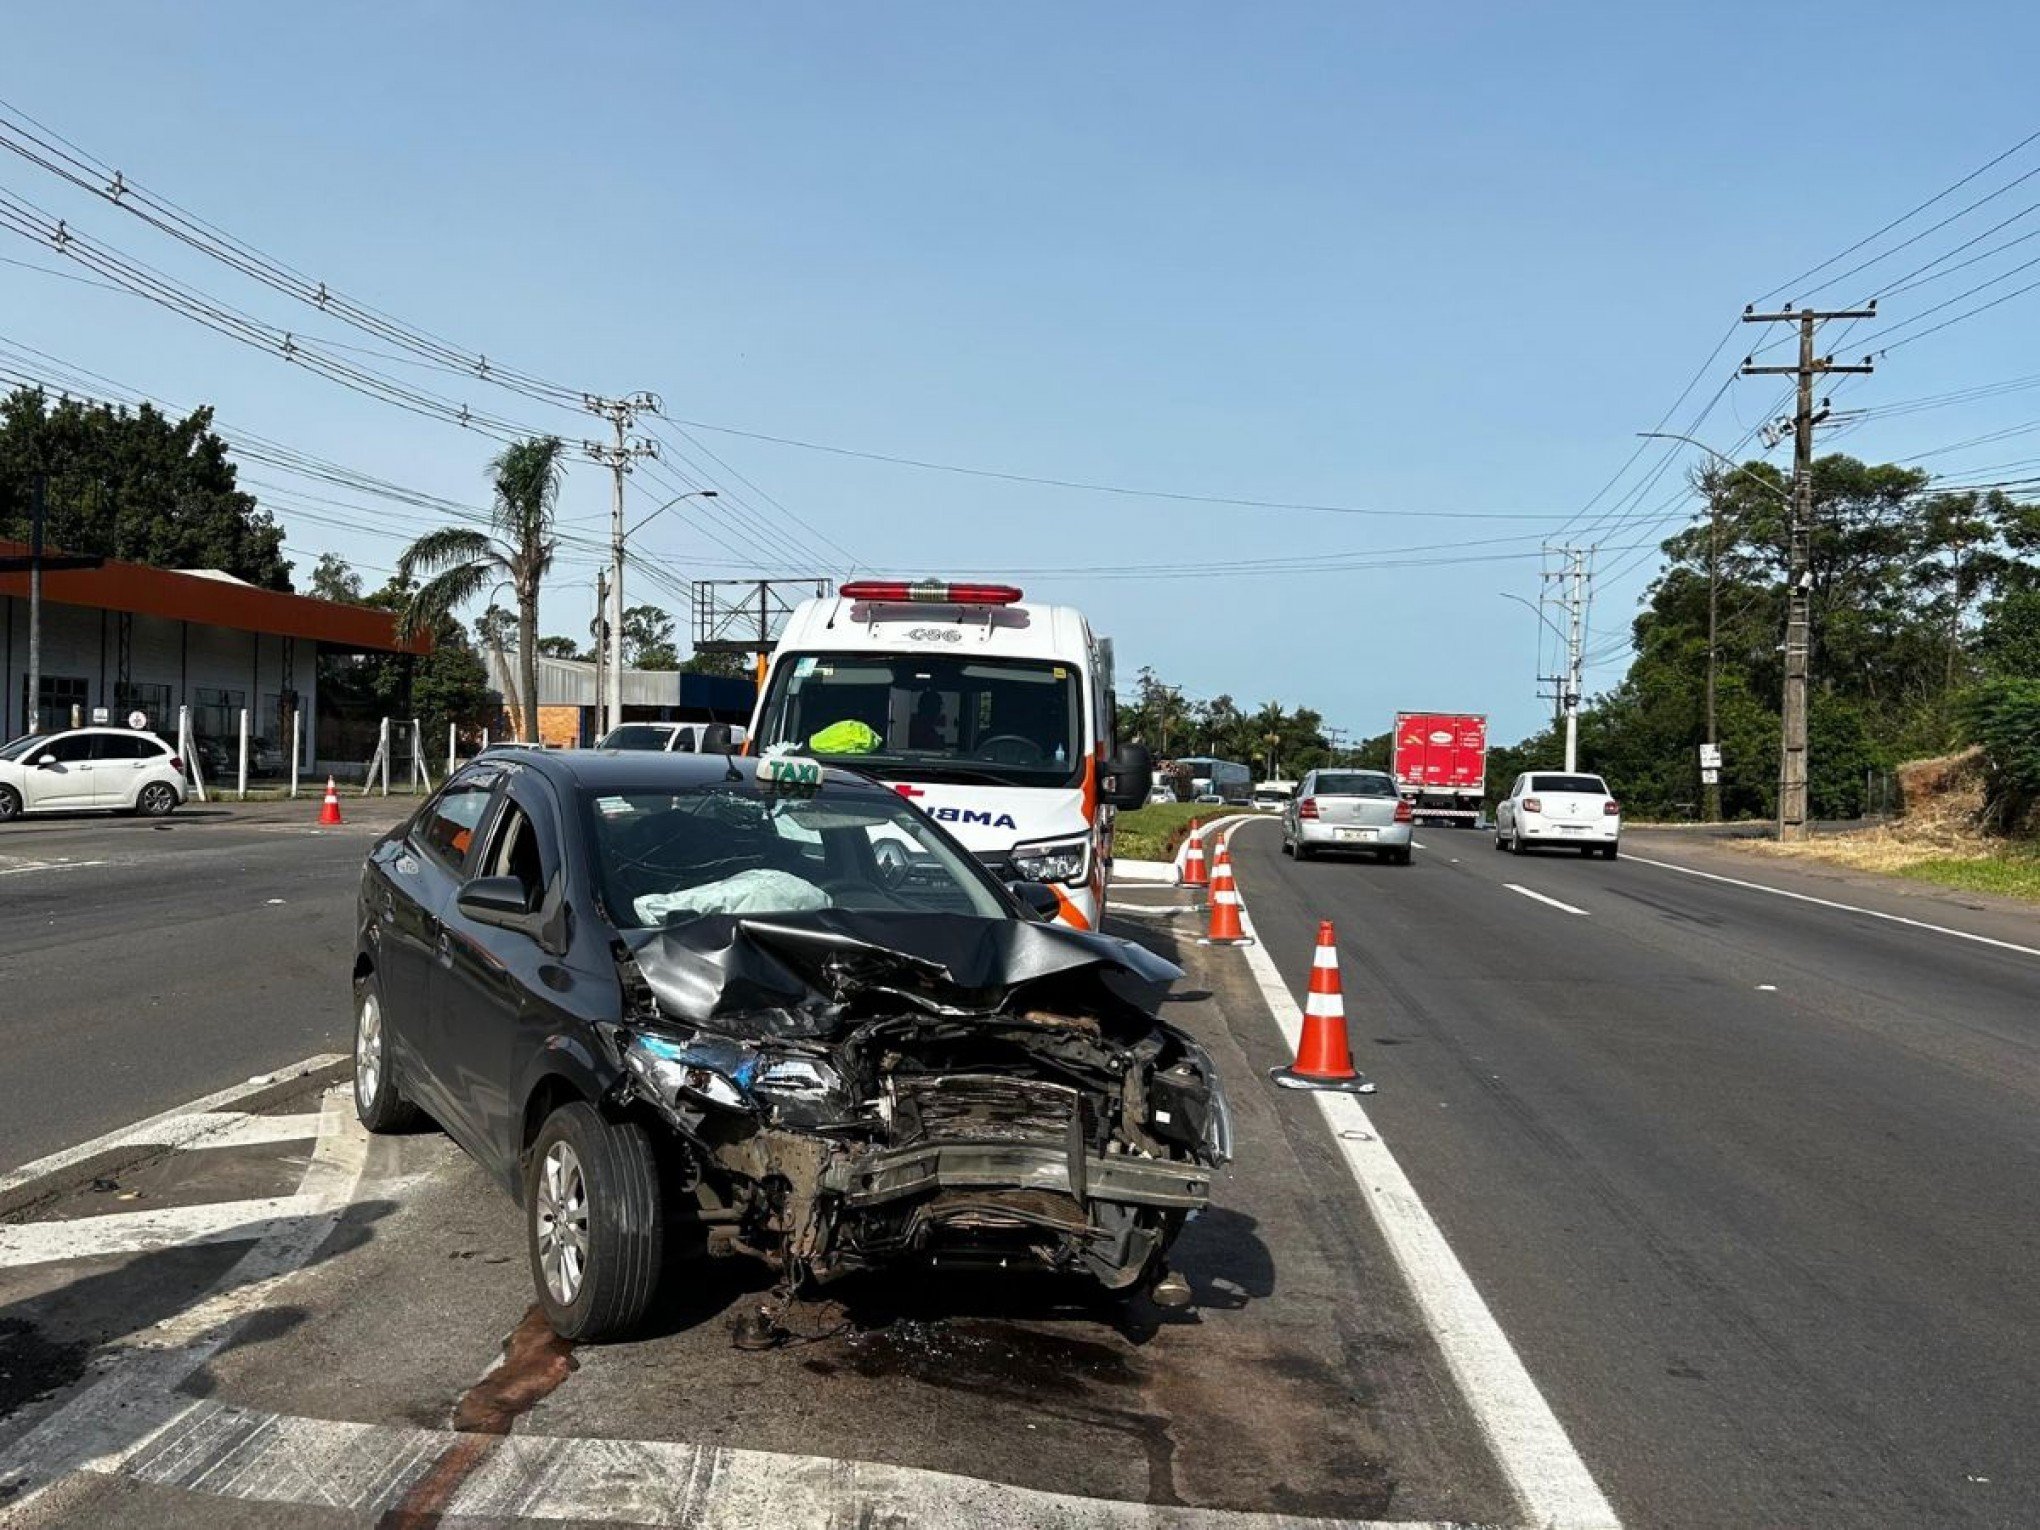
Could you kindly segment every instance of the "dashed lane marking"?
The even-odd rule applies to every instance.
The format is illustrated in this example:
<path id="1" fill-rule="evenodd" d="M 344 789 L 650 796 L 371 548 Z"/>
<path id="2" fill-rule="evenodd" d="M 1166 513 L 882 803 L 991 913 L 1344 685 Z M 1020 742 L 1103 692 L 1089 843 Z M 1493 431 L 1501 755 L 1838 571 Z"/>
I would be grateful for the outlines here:
<path id="1" fill-rule="evenodd" d="M 1345 1093 L 1311 1093 L 1400 1270 L 1528 1521 L 1547 1530 L 1620 1530 L 1618 1518 L 1508 1338 L 1356 1097 Z M 1243 947 L 1249 969 L 1289 1047 L 1293 1050 L 1301 1038 L 1303 1015 L 1263 942 Z M 1254 936 L 1250 911 L 1242 908 L 1243 929 Z"/>
<path id="2" fill-rule="evenodd" d="M 2029 956 L 2040 957 L 2040 949 L 1889 913 L 1640 856 L 1632 854 L 1625 856 L 1629 861 L 1690 876 L 1891 923 Z"/>
<path id="3" fill-rule="evenodd" d="M 1504 883 L 1504 887 L 1523 896 L 1571 914 L 1581 916 L 1589 916 L 1589 911 L 1564 902 L 1516 883 Z"/>

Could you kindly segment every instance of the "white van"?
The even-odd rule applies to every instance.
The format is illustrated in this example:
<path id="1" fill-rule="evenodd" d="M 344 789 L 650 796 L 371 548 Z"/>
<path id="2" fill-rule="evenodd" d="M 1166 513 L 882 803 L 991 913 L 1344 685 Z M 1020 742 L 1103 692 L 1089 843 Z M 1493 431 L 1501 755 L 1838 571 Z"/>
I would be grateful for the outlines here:
<path id="1" fill-rule="evenodd" d="M 1075 608 L 1024 603 L 1021 589 L 991 584 L 870 580 L 845 583 L 837 595 L 803 602 L 793 611 L 772 655 L 746 748 L 766 755 L 792 753 L 863 771 L 894 785 L 1003 878 L 1047 885 L 1055 894 L 1056 918 L 1081 929 L 1096 928 L 1103 913 L 1114 809 L 1141 805 L 1148 793 L 1152 772 L 1145 748 L 1117 746 L 1111 650 Z"/>

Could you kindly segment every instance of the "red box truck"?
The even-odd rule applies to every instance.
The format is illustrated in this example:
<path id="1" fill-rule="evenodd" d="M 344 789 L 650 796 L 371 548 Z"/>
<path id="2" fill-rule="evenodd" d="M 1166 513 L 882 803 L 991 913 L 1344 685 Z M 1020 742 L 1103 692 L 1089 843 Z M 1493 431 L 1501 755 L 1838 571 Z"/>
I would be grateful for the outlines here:
<path id="1" fill-rule="evenodd" d="M 1403 712 L 1396 715 L 1391 770 L 1400 795 L 1412 804 L 1415 820 L 1471 827 L 1479 821 L 1486 784 L 1487 725 L 1485 715 L 1439 712 Z"/>

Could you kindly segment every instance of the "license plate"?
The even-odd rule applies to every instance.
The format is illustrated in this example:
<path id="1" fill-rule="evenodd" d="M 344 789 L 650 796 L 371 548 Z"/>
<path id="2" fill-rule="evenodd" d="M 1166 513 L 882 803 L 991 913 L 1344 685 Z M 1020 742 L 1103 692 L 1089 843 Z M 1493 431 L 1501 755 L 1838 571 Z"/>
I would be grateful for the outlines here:
<path id="1" fill-rule="evenodd" d="M 1340 840 L 1359 841 L 1364 841 L 1376 839 L 1378 830 L 1372 828 L 1338 828 L 1335 833 Z"/>
<path id="2" fill-rule="evenodd" d="M 1560 824 L 1559 828 L 1562 833 L 1575 834 L 1587 832 L 1587 826 L 1575 824 Z"/>

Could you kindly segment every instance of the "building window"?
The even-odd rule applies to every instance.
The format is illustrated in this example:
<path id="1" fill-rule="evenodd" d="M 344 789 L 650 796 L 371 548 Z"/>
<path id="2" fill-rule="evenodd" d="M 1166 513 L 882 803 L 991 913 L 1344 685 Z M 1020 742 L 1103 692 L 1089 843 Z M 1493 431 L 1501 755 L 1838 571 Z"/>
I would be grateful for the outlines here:
<path id="1" fill-rule="evenodd" d="M 147 730 L 168 736 L 175 731 L 175 717 L 171 704 L 171 687 L 166 684 L 128 682 L 115 687 L 114 722 L 125 725 L 129 716 L 137 710 L 147 715 Z"/>
<path id="2" fill-rule="evenodd" d="M 39 698 L 32 712 L 28 704 L 28 681 L 24 673 L 22 684 L 23 716 L 33 716 L 36 732 L 48 733 L 71 727 L 74 706 L 82 719 L 88 716 L 89 687 L 86 679 L 43 674 L 39 678 Z"/>
<path id="3" fill-rule="evenodd" d="M 196 687 L 194 691 L 193 732 L 198 739 L 233 744 L 237 749 L 240 733 L 239 713 L 245 705 L 245 692 L 238 689 Z"/>

